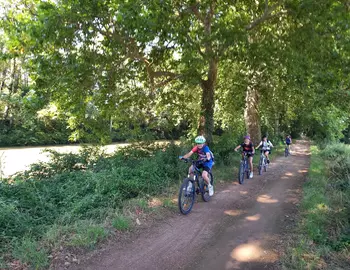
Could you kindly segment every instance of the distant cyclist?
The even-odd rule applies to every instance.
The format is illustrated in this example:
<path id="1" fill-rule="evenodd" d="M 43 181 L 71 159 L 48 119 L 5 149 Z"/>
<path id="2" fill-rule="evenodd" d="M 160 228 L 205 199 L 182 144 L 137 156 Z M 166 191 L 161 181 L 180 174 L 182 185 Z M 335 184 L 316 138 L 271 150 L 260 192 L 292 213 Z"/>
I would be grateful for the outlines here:
<path id="1" fill-rule="evenodd" d="M 270 142 L 265 134 L 262 138 L 262 140 L 256 148 L 257 149 L 261 147 L 261 151 L 263 152 L 266 157 L 267 161 L 267 163 L 270 163 L 269 156 L 269 155 L 271 152 L 271 148 L 274 147 L 271 141 Z"/>
<path id="2" fill-rule="evenodd" d="M 253 178 L 253 157 L 255 153 L 254 145 L 253 144 L 250 139 L 250 135 L 249 137 L 248 135 L 244 137 L 244 142 L 235 148 L 234 151 L 238 151 L 239 148 L 242 148 L 242 159 L 244 156 L 244 154 L 247 154 L 250 168 L 250 174 L 249 178 Z"/>
<path id="3" fill-rule="evenodd" d="M 288 150 L 290 153 L 290 145 L 292 144 L 292 140 L 291 135 L 287 135 L 285 141 L 287 148 L 288 146 Z"/>
<path id="4" fill-rule="evenodd" d="M 213 159 L 213 155 L 208 146 L 205 144 L 206 140 L 203 136 L 199 136 L 195 138 L 195 140 L 196 146 L 193 147 L 191 151 L 182 157 L 179 158 L 188 158 L 192 156 L 195 152 L 198 156 L 198 161 L 202 161 L 203 162 L 196 167 L 201 168 L 203 168 L 202 176 L 204 180 L 207 184 L 209 189 L 209 196 L 213 196 L 214 192 L 214 189 L 210 182 L 210 180 L 208 174 L 211 170 L 214 163 Z M 193 176 L 193 166 L 191 165 L 189 169 L 189 173 L 192 178 Z"/>

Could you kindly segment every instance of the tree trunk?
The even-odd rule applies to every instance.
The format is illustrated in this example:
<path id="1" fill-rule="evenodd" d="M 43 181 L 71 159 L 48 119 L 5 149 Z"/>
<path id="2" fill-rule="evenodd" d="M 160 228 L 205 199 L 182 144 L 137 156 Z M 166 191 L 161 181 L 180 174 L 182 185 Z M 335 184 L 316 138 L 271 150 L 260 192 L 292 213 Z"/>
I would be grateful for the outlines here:
<path id="1" fill-rule="evenodd" d="M 280 120 L 280 114 L 279 112 L 275 112 L 275 125 L 274 132 L 274 136 L 279 137 L 280 135 L 280 123 L 279 118 Z"/>
<path id="2" fill-rule="evenodd" d="M 208 61 L 208 68 L 207 79 L 205 80 L 202 79 L 200 85 L 202 89 L 201 112 L 198 131 L 199 134 L 204 135 L 209 145 L 213 142 L 212 137 L 214 129 L 214 119 L 215 91 L 215 87 L 217 79 L 218 67 L 218 59 L 216 54 L 213 49 L 211 41 L 212 27 L 212 20 L 214 17 L 216 5 L 216 1 L 210 1 L 209 9 L 207 9 L 206 17 L 203 17 L 198 9 L 198 7 L 194 6 L 192 7 L 195 14 L 204 27 L 204 36 L 206 37 L 206 41 L 204 43 L 205 50 L 204 55 L 201 51 L 200 54 L 203 56 L 204 60 Z"/>
<path id="3" fill-rule="evenodd" d="M 255 145 L 259 143 L 261 139 L 261 134 L 260 119 L 258 109 L 258 92 L 254 86 L 248 86 L 246 94 L 246 101 L 245 99 L 246 104 L 244 114 L 245 121 L 247 130 L 250 136 L 252 141 Z"/>
<path id="4" fill-rule="evenodd" d="M 215 101 L 214 97 L 215 93 L 215 86 L 217 78 L 217 69 L 218 63 L 216 59 L 211 59 L 209 65 L 208 76 L 208 80 L 202 80 L 201 85 L 202 91 L 201 110 L 201 114 L 199 124 L 198 133 L 206 138 L 208 144 L 212 144 L 212 137 L 214 129 L 214 109 Z"/>

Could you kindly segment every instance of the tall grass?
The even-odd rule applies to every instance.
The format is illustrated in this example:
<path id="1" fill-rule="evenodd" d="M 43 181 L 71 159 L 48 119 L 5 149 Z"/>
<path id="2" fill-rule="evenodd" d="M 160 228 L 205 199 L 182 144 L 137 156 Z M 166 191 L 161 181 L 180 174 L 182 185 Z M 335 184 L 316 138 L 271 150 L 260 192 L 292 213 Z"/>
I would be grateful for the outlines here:
<path id="1" fill-rule="evenodd" d="M 286 269 L 336 269 L 350 269 L 350 159 L 350 147 L 343 144 L 328 145 L 321 151 L 315 146 L 312 147 L 312 154 L 311 163 L 308 180 L 305 184 L 303 190 L 303 197 L 301 205 L 301 220 L 297 231 L 298 237 L 293 241 L 287 256 L 285 258 L 284 265 Z"/>

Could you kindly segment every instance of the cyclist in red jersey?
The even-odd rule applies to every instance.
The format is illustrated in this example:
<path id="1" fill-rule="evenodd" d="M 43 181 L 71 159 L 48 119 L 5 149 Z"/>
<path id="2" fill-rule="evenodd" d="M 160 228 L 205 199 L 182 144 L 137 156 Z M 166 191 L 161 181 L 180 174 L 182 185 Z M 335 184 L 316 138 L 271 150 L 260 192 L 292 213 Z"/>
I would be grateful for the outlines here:
<path id="1" fill-rule="evenodd" d="M 243 158 L 245 152 L 247 155 L 250 168 L 250 174 L 249 178 L 253 178 L 253 157 L 255 153 L 255 149 L 253 144 L 250 139 L 250 136 L 245 136 L 244 138 L 244 142 L 235 148 L 234 151 L 238 151 L 239 148 L 242 148 L 242 158 Z"/>

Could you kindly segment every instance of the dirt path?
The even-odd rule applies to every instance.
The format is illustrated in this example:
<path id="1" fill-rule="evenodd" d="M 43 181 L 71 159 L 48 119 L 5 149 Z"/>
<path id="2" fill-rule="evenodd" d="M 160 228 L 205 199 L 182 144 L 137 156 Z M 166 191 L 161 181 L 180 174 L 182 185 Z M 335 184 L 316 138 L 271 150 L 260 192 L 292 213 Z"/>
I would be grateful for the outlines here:
<path id="1" fill-rule="evenodd" d="M 295 223 L 293 217 L 296 212 L 301 190 L 301 186 L 306 176 L 309 166 L 309 144 L 305 141 L 299 141 L 294 147 L 293 155 L 287 158 L 279 157 L 269 166 L 269 171 L 261 176 L 256 175 L 252 180 L 246 181 L 244 185 L 239 185 L 235 182 L 218 191 L 209 203 L 196 203 L 191 213 L 187 216 L 178 215 L 152 228 L 146 230 L 135 241 L 121 246 L 119 243 L 110 246 L 100 254 L 73 269 L 108 269 L 112 270 L 121 269 L 228 269 L 281 269 L 279 261 L 283 248 L 283 237 Z"/>

